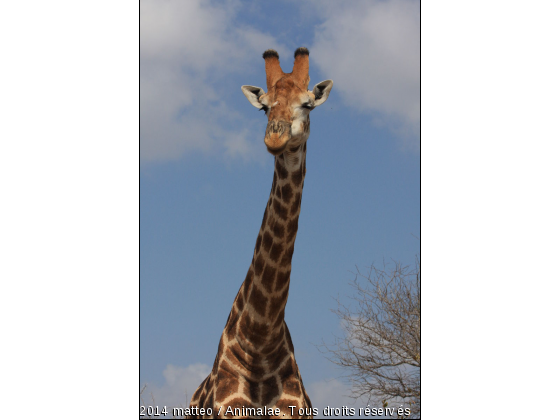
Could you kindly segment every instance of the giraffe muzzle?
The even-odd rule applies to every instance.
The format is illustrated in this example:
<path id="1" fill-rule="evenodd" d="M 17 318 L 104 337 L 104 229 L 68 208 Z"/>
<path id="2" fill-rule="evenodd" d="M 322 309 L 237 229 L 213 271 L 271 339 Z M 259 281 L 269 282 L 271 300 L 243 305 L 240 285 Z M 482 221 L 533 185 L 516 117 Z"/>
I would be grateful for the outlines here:
<path id="1" fill-rule="evenodd" d="M 291 138 L 292 134 L 291 131 L 291 123 L 282 121 L 270 121 L 267 126 L 264 142 L 267 147 L 268 151 L 274 155 L 278 155 L 282 153 L 286 147 L 288 142 Z"/>

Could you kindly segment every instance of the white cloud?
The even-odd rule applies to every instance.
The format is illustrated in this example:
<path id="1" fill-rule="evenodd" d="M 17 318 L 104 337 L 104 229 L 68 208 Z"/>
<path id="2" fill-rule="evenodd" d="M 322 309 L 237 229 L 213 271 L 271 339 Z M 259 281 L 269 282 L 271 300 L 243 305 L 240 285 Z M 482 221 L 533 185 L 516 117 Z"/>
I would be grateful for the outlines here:
<path id="1" fill-rule="evenodd" d="M 244 160 L 251 160 L 251 159 L 263 161 L 266 157 L 266 149 L 263 147 L 255 147 L 254 143 L 249 141 L 249 130 L 243 130 L 237 133 L 230 133 L 224 142 L 224 146 L 226 150 L 226 155 L 233 158 L 238 157 L 242 158 Z"/>
<path id="2" fill-rule="evenodd" d="M 246 126 L 239 112 L 227 107 L 217 84 L 232 74 L 253 70 L 248 66 L 268 48 L 275 48 L 281 53 L 287 54 L 287 50 L 270 36 L 254 29 L 234 24 L 233 16 L 241 10 L 240 3 L 233 1 L 213 5 L 199 0 L 167 2 L 157 1 L 142 1 L 140 5 L 141 27 L 140 49 L 141 55 L 140 83 L 141 93 L 141 157 L 143 161 L 162 161 L 179 158 L 189 151 L 216 152 L 231 156 L 241 155 L 245 160 L 262 156 L 252 150 L 247 130 L 240 127 Z"/>
<path id="3" fill-rule="evenodd" d="M 418 143 L 419 133 L 420 103 L 420 6 L 418 1 L 408 0 L 382 1 L 331 3 L 321 3 L 321 11 L 324 15 L 326 21 L 316 29 L 313 51 L 310 57 L 323 73 L 334 80 L 335 88 L 349 105 L 361 110 L 374 112 L 374 125 L 386 125 L 402 137 Z"/>
<path id="4" fill-rule="evenodd" d="M 186 407 L 194 392 L 211 371 L 211 367 L 205 364 L 193 364 L 186 367 L 176 366 L 169 364 L 162 373 L 165 379 L 165 383 L 162 387 L 148 383 L 142 395 L 145 405 L 156 405 L 160 407 L 166 406 L 171 415 L 172 407 Z"/>

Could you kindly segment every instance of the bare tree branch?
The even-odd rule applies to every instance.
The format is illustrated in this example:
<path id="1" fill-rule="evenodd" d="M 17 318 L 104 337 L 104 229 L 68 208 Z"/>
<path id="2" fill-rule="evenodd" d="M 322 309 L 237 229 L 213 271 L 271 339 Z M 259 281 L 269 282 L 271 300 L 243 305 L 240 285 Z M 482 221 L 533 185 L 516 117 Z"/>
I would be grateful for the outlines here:
<path id="1" fill-rule="evenodd" d="M 367 274 L 362 274 L 356 266 L 356 277 L 350 284 L 355 294 L 352 298 L 355 308 L 349 308 L 336 299 L 338 307 L 333 311 L 341 321 L 344 337 L 334 337 L 334 343 L 329 345 L 324 342 L 318 346 L 330 361 L 346 370 L 346 376 L 352 385 L 352 397 L 356 399 L 364 397 L 370 402 L 389 407 L 405 407 L 410 409 L 410 416 L 401 418 L 420 418 L 420 267 L 417 259 L 414 269 L 394 261 L 389 271 L 384 263 L 382 270 L 371 265 Z"/>

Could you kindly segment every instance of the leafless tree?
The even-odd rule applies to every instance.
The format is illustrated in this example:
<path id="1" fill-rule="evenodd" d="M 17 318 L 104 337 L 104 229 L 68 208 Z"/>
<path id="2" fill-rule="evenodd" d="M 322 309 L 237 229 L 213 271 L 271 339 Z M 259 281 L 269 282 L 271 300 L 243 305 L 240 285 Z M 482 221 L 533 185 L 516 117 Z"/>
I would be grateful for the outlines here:
<path id="1" fill-rule="evenodd" d="M 383 270 L 372 266 L 366 276 L 357 269 L 356 278 L 350 284 L 356 294 L 352 298 L 352 307 L 345 306 L 337 298 L 338 308 L 332 311 L 340 318 L 345 337 L 336 337 L 333 345 L 323 343 L 320 348 L 332 362 L 344 369 L 352 387 L 352 398 L 366 400 L 378 407 L 394 408 L 394 414 L 390 417 L 401 418 L 420 418 L 420 270 L 418 259 L 413 269 L 395 262 L 388 270 L 384 263 Z M 398 408 L 408 409 L 404 414 Z"/>

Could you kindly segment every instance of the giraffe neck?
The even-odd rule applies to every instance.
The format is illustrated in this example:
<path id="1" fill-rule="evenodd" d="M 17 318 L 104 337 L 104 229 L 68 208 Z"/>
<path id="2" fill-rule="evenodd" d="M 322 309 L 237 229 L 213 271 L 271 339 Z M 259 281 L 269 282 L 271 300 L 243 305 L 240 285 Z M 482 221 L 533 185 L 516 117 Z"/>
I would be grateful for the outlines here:
<path id="1" fill-rule="evenodd" d="M 253 259 L 247 275 L 234 304 L 238 317 L 237 339 L 242 346 L 253 350 L 262 349 L 272 351 L 284 335 L 284 312 L 288 297 L 292 258 L 297 231 L 305 173 L 306 143 L 276 157 L 273 183 L 254 251 Z"/>

